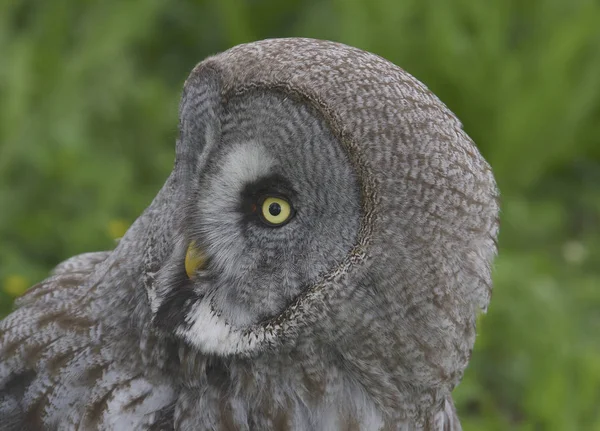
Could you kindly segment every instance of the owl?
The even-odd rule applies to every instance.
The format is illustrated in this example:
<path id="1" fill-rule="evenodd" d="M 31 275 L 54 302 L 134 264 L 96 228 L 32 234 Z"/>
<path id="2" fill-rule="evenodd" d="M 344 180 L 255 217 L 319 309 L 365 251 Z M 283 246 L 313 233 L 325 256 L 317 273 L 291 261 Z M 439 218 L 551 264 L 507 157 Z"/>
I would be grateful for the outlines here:
<path id="1" fill-rule="evenodd" d="M 474 344 L 476 315 L 487 307 L 491 292 L 491 265 L 497 249 L 498 194 L 492 171 L 449 109 L 415 78 L 379 56 L 334 42 L 293 38 L 267 40 L 238 46 L 198 63 L 185 83 L 179 111 L 179 130 L 174 167 L 164 186 L 112 251 L 88 253 L 70 258 L 17 301 L 16 309 L 0 323 L 0 430 L 461 430 L 450 393 L 462 377 Z"/>

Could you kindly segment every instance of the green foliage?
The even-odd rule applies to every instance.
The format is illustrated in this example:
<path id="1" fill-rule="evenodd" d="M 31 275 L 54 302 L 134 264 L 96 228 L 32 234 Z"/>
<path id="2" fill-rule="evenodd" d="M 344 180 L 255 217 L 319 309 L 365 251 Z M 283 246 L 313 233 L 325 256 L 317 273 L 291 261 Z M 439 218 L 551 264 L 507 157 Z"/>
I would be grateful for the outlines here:
<path id="1" fill-rule="evenodd" d="M 370 50 L 403 67 L 424 82 L 459 116 L 495 171 L 502 194 L 502 228 L 492 304 L 487 315 L 481 318 L 475 353 L 464 380 L 454 393 L 465 430 L 600 430 L 600 39 L 600 4 L 591 0 L 492 0 L 488 1 L 444 0 L 212 1 L 109 0 L 99 1 L 56 0 L 44 2 L 4 0 L 0 6 L 0 314 L 9 311 L 12 296 L 44 277 L 57 262 L 77 253 L 109 248 L 148 203 L 170 171 L 177 130 L 177 104 L 182 83 L 194 64 L 206 56 L 242 42 L 270 37 L 306 36 L 336 40 Z"/>

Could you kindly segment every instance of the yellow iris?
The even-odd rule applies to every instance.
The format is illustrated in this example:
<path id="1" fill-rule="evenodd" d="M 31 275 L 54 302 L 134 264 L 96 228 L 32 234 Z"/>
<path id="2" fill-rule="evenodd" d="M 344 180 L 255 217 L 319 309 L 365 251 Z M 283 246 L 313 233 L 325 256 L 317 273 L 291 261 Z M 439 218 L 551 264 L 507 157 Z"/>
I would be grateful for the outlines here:
<path id="1" fill-rule="evenodd" d="M 189 245 L 186 252 L 185 261 L 185 267 L 186 273 L 189 278 L 194 278 L 195 274 L 197 270 L 202 269 L 206 266 L 207 257 L 203 250 L 197 247 L 193 240 Z"/>
<path id="2" fill-rule="evenodd" d="M 262 216 L 267 223 L 276 226 L 285 223 L 291 217 L 291 205 L 284 199 L 276 197 L 268 197 L 263 202 L 261 208 Z"/>

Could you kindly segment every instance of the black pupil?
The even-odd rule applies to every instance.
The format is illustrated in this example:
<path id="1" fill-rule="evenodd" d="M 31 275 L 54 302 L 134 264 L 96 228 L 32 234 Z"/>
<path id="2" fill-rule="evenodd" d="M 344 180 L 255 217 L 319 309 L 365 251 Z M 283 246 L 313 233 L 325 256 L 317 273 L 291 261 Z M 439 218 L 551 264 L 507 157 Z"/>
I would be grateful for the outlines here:
<path id="1" fill-rule="evenodd" d="M 273 216 L 278 216 L 281 212 L 281 207 L 279 204 L 279 203 L 274 202 L 269 205 L 269 213 Z"/>

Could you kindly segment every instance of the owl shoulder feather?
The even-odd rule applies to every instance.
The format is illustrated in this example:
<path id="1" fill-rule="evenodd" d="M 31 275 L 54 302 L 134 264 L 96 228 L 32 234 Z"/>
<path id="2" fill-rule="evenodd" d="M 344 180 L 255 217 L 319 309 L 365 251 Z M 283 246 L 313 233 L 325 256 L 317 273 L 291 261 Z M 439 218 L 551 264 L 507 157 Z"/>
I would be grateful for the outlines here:
<path id="1" fill-rule="evenodd" d="M 75 354 L 73 346 L 69 346 L 71 329 L 66 328 L 78 320 L 80 325 L 90 326 L 76 309 L 77 303 L 76 297 L 81 299 L 86 281 L 95 268 L 109 256 L 111 252 L 95 252 L 74 256 L 61 263 L 52 271 L 52 275 L 31 288 L 15 302 L 16 309 L 0 323 L 0 416 L 8 428 L 19 429 L 36 426 L 34 422 L 25 420 L 33 415 L 34 406 L 43 407 L 43 401 L 48 399 L 50 388 L 43 389 L 43 385 L 51 382 L 49 369 L 59 370 L 57 360 L 65 361 Z M 39 390 L 36 395 L 31 389 L 39 385 Z"/>

